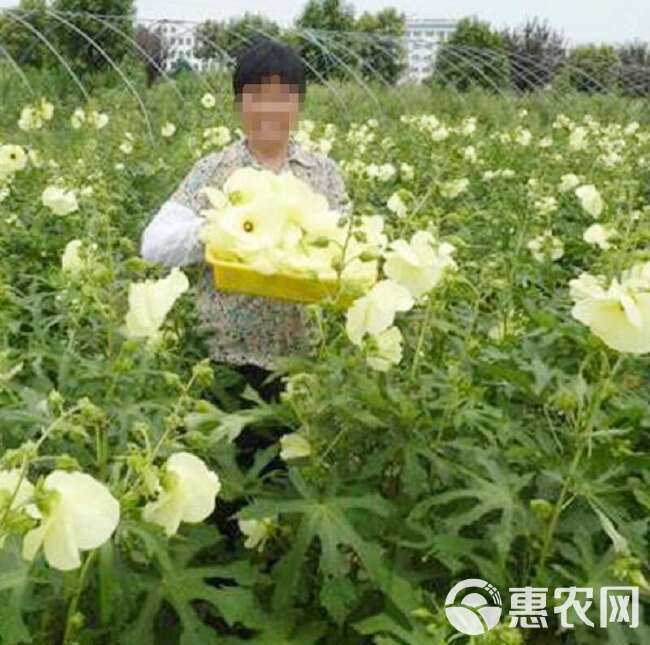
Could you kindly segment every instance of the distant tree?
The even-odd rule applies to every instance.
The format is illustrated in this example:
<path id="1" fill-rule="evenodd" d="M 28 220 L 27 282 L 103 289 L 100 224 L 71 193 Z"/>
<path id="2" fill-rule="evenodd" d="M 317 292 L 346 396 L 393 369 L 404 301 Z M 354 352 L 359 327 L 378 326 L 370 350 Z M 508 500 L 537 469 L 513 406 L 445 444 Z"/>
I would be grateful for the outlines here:
<path id="1" fill-rule="evenodd" d="M 650 96 L 650 46 L 646 43 L 637 41 L 622 46 L 617 49 L 617 54 L 620 61 L 618 80 L 619 87 L 626 94 L 633 96 Z"/>
<path id="2" fill-rule="evenodd" d="M 281 40 L 280 28 L 277 23 L 258 14 L 247 12 L 241 17 L 234 17 L 226 21 L 208 20 L 200 24 L 195 31 L 196 39 L 195 56 L 203 60 L 216 60 L 226 64 L 234 59 L 238 51 L 245 47 L 254 39 L 262 34 Z"/>
<path id="3" fill-rule="evenodd" d="M 472 17 L 462 19 L 446 42 L 441 46 L 436 58 L 434 72 L 428 81 L 454 87 L 463 92 L 473 87 L 480 87 L 496 90 L 507 87 L 509 82 L 510 66 L 505 49 L 503 36 L 491 28 L 490 24 Z"/>
<path id="4" fill-rule="evenodd" d="M 566 45 L 564 36 L 552 28 L 548 22 L 536 18 L 526 21 L 521 27 L 515 29 L 502 31 L 504 46 L 510 61 L 511 81 L 516 89 L 523 91 L 533 90 L 551 83 L 557 71 L 563 64 L 566 58 Z"/>
<path id="5" fill-rule="evenodd" d="M 581 45 L 571 51 L 567 60 L 566 76 L 571 87 L 582 92 L 607 92 L 615 89 L 617 84 L 617 78 L 620 67 L 620 59 L 614 47 L 607 45 Z"/>
<path id="6" fill-rule="evenodd" d="M 364 12 L 356 21 L 354 27 L 357 33 L 353 36 L 355 43 L 355 49 L 362 62 L 360 70 L 363 76 L 372 79 L 377 79 L 378 75 L 390 84 L 395 84 L 406 68 L 406 51 L 403 39 L 405 28 L 405 16 L 392 8 L 386 8 L 375 14 Z"/>
<path id="7" fill-rule="evenodd" d="M 175 77 L 181 74 L 193 74 L 194 70 L 191 65 L 189 61 L 183 57 L 180 57 L 173 62 L 171 66 L 170 73 L 170 77 Z"/>
<path id="8" fill-rule="evenodd" d="M 48 39 L 49 32 L 55 31 L 56 27 L 46 14 L 47 5 L 46 0 L 20 0 L 18 7 L 19 11 L 14 14 L 0 13 L 0 43 L 19 66 L 42 67 L 53 58 L 51 52 L 41 39 L 35 34 L 33 29 Z M 30 26 L 25 26 L 25 22 Z"/>
<path id="9" fill-rule="evenodd" d="M 166 64 L 169 51 L 165 43 L 162 35 L 156 30 L 151 30 L 144 26 L 139 26 L 135 35 L 135 40 L 138 45 L 148 56 L 141 54 L 141 58 L 145 66 L 147 77 L 147 83 L 150 87 L 159 77 Z"/>
<path id="10" fill-rule="evenodd" d="M 134 35 L 135 0 L 53 0 L 52 7 L 53 11 L 65 12 L 57 19 L 52 19 L 60 23 L 56 31 L 56 43 L 61 54 L 78 74 L 92 74 L 112 67 L 109 61 L 89 39 L 95 42 L 114 63 L 118 64 L 128 54 L 133 54 L 132 39 Z M 125 36 L 120 35 L 107 27 L 102 18 L 106 15 L 111 15 L 111 20 Z"/>
<path id="11" fill-rule="evenodd" d="M 292 40 L 296 45 L 300 54 L 307 65 L 308 76 L 312 79 L 345 78 L 356 73 L 360 63 L 354 52 L 353 41 L 349 34 L 355 30 L 354 7 L 340 0 L 309 0 L 294 25 Z"/>

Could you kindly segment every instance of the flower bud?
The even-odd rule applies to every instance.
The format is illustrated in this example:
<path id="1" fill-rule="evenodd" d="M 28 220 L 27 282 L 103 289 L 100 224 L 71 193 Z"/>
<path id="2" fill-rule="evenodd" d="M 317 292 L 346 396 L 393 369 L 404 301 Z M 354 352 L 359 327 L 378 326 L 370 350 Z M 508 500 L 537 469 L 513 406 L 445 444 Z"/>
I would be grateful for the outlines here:
<path id="1" fill-rule="evenodd" d="M 530 508 L 537 518 L 544 521 L 548 520 L 552 515 L 554 506 L 546 500 L 542 499 L 534 499 L 530 501 Z"/>

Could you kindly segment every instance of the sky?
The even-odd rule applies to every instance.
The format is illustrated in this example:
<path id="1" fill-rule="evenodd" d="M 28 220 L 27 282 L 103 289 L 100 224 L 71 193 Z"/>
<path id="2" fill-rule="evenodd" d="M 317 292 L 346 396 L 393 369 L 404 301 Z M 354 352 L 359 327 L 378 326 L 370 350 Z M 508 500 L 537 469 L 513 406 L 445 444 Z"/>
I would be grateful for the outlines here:
<path id="1" fill-rule="evenodd" d="M 466 15 L 475 15 L 498 28 L 519 26 L 527 19 L 536 16 L 547 19 L 557 29 L 562 32 L 570 43 L 600 42 L 621 43 L 636 39 L 650 42 L 650 0 L 529 0 L 524 2 L 515 0 L 398 0 L 354 0 L 352 4 L 358 14 L 364 11 L 375 11 L 391 5 L 409 16 L 421 18 L 460 18 Z M 139 18 L 165 18 L 177 20 L 203 20 L 207 18 L 221 19 L 242 14 L 246 11 L 261 13 L 287 27 L 299 13 L 305 2 L 300 0 L 275 0 L 271 3 L 266 0 L 240 0 L 230 3 L 216 2 L 212 0 L 137 0 Z M 0 0 L 0 7 L 16 6 L 18 0 Z"/>

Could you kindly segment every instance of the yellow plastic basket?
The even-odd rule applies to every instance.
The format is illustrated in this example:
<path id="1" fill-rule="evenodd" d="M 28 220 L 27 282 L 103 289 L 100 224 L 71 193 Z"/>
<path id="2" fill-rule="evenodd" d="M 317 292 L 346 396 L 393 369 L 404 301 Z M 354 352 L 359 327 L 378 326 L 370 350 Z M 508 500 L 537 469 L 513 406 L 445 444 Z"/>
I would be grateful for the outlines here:
<path id="1" fill-rule="evenodd" d="M 338 288 L 336 280 L 322 280 L 294 275 L 274 274 L 269 275 L 260 273 L 242 263 L 222 260 L 217 258 L 212 254 L 208 245 L 205 256 L 206 261 L 212 266 L 214 283 L 217 289 L 221 290 L 302 303 L 312 303 L 319 302 L 329 297 L 336 297 Z M 337 307 L 346 308 L 370 286 L 367 281 L 351 284 L 347 281 L 342 289 L 336 302 Z"/>

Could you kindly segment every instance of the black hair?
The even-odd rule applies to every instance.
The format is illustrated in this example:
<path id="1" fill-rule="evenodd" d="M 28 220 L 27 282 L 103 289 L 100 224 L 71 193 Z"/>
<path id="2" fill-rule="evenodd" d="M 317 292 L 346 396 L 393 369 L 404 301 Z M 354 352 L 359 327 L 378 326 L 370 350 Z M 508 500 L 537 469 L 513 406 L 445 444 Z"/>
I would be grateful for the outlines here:
<path id="1" fill-rule="evenodd" d="M 236 55 L 236 65 L 234 70 L 232 82 L 235 101 L 239 101 L 245 84 L 261 84 L 263 79 L 267 79 L 273 75 L 279 75 L 282 83 L 289 84 L 294 88 L 298 89 L 301 103 L 303 102 L 306 94 L 306 77 L 304 64 L 299 55 L 289 46 L 262 36 L 256 38 L 250 45 Z"/>

